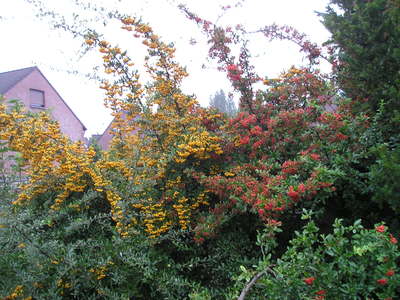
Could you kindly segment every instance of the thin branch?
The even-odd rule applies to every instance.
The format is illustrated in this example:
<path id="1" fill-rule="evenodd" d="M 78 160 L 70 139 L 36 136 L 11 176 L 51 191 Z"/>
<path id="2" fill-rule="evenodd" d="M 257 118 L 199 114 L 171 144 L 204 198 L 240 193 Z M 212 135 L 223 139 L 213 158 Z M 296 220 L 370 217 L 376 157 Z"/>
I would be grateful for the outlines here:
<path id="1" fill-rule="evenodd" d="M 247 283 L 245 287 L 243 289 L 238 299 L 236 300 L 244 300 L 245 298 L 245 297 L 252 287 L 254 285 L 255 285 L 258 280 L 264 275 L 268 273 L 270 273 L 275 277 L 276 277 L 276 273 L 269 267 L 266 268 L 266 269 L 262 271 L 257 274 L 251 279 L 249 283 Z"/>

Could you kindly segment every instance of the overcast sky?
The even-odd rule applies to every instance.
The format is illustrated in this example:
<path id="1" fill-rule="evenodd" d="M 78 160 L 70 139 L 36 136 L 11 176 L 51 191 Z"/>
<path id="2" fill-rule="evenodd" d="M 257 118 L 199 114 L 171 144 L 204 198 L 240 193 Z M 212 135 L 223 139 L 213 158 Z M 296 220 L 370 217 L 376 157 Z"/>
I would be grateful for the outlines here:
<path id="1" fill-rule="evenodd" d="M 50 29 L 49 20 L 36 17 L 37 10 L 26 0 L 0 0 L 0 30 L 2 42 L 0 49 L 0 72 L 37 65 L 43 73 L 86 126 L 88 136 L 94 133 L 102 133 L 112 119 L 110 112 L 103 107 L 103 95 L 96 82 L 88 79 L 82 75 L 91 72 L 93 65 L 101 63 L 100 56 L 91 54 L 81 57 L 81 40 L 60 30 Z M 186 19 L 176 7 L 177 3 L 184 3 L 200 16 L 214 22 L 221 12 L 220 6 L 235 3 L 231 0 L 184 0 L 180 1 L 172 0 L 93 0 L 89 1 L 110 9 L 117 8 L 127 14 L 139 17 L 150 24 L 157 33 L 167 42 L 175 42 L 178 61 L 187 66 L 190 75 L 183 87 L 186 93 L 196 94 L 200 103 L 204 106 L 208 105 L 209 97 L 221 88 L 228 92 L 229 86 L 225 74 L 219 73 L 212 67 L 203 69 L 208 50 L 204 39 L 195 25 Z M 294 0 L 246 0 L 241 7 L 231 9 L 219 20 L 219 24 L 242 25 L 251 30 L 273 23 L 288 24 L 309 35 L 312 41 L 322 43 L 330 37 L 314 11 L 324 11 L 328 0 L 308 0 L 304 1 Z M 262 75 L 273 77 L 294 64 L 299 65 L 302 61 L 297 48 L 288 42 L 269 43 L 259 35 L 251 44 L 258 72 Z M 112 23 L 103 28 L 98 22 L 89 24 L 105 33 L 105 37 L 120 44 L 122 48 L 128 47 L 130 56 L 139 63 L 143 53 L 134 45 L 128 44 L 128 36 L 121 35 Z M 53 10 L 68 17 L 74 12 L 82 19 L 95 15 L 84 11 L 73 5 L 71 0 L 43 0 Z M 189 42 L 193 38 L 199 42 L 192 47 Z M 71 74 L 66 71 L 80 71 L 81 74 Z"/>

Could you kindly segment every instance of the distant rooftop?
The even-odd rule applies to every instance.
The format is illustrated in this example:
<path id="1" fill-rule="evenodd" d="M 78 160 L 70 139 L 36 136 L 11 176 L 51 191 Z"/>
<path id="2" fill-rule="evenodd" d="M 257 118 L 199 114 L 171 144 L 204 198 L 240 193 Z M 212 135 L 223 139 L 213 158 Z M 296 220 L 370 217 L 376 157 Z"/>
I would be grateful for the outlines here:
<path id="1" fill-rule="evenodd" d="M 9 90 L 16 84 L 28 75 L 34 70 L 38 67 L 29 67 L 27 68 L 26 68 L 0 73 L 0 94 L 4 94 L 5 93 Z"/>

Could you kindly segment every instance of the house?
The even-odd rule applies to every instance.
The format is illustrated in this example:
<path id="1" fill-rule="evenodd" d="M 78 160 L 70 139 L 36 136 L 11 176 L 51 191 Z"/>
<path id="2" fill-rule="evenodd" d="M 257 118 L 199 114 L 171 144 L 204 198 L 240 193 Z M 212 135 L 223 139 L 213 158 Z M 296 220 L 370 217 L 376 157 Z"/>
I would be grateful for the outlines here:
<path id="1" fill-rule="evenodd" d="M 113 137 L 112 128 L 113 122 L 115 122 L 115 120 L 113 120 L 108 126 L 103 133 L 104 134 L 98 135 L 96 137 L 96 141 L 98 145 L 99 145 L 101 149 L 106 151 L 109 150 L 110 144 L 111 146 L 111 141 Z"/>
<path id="2" fill-rule="evenodd" d="M 32 112 L 48 111 L 54 120 L 59 122 L 61 131 L 73 141 L 80 141 L 85 142 L 84 136 L 86 128 L 83 124 L 39 69 L 37 66 L 0 73 L 0 94 L 7 99 L 18 99 Z"/>
<path id="3" fill-rule="evenodd" d="M 115 130 L 121 125 L 118 122 L 117 118 L 114 118 L 110 123 L 102 134 L 98 135 L 93 135 L 92 137 L 100 147 L 101 149 L 105 151 L 109 150 L 110 146 L 111 146 L 112 140 L 114 137 L 115 132 L 119 130 Z M 122 120 L 126 121 L 128 113 L 127 112 L 123 112 L 121 116 Z M 137 130 L 134 130 L 130 133 L 133 134 L 137 132 Z M 137 120 L 138 117 L 135 117 L 134 120 Z"/>

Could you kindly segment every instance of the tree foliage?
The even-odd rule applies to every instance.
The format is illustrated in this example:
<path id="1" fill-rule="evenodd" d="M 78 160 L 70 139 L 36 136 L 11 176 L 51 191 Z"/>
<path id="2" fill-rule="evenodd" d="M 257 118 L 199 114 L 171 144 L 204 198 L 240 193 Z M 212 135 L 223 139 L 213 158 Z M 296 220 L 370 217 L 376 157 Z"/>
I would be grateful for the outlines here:
<path id="1" fill-rule="evenodd" d="M 389 155 L 387 146 L 375 148 L 381 159 L 371 168 L 370 149 L 381 134 L 378 113 L 373 121 L 362 111 L 353 110 L 355 99 L 345 98 L 329 74 L 322 74 L 317 65 L 330 51 L 307 40 L 306 36 L 290 27 L 273 25 L 262 28 L 256 32 L 269 39 L 288 39 L 298 45 L 307 59 L 307 64 L 283 71 L 278 78 L 271 79 L 256 73 L 248 46 L 249 33 L 240 25 L 234 29 L 213 24 L 181 6 L 182 12 L 208 36 L 210 58 L 215 59 L 239 96 L 240 113 L 232 117 L 209 108 L 201 108 L 196 98 L 182 92 L 181 83 L 188 75 L 185 69 L 176 61 L 174 45 L 163 42 L 148 24 L 130 16 L 120 16 L 120 28 L 132 38 L 140 40 L 147 50 L 144 66 L 151 81 L 144 83 L 134 62 L 127 52 L 105 40 L 94 31 L 86 31 L 84 36 L 87 47 L 97 50 L 102 59 L 105 77 L 100 86 L 105 91 L 105 102 L 115 116 L 113 141 L 109 151 L 100 153 L 79 143 L 72 143 L 60 133 L 58 126 L 45 114 L 35 115 L 25 112 L 18 106 L 13 109 L 0 104 L 0 140 L 6 141 L 7 149 L 21 153 L 23 167 L 29 179 L 14 199 L 2 202 L 0 242 L 5 254 L 0 260 L 0 295 L 7 299 L 228 299 L 247 296 L 256 299 L 282 299 L 294 297 L 305 299 L 375 297 L 388 300 L 398 296 L 398 249 L 396 237 L 381 222 L 372 230 L 364 229 L 356 218 L 362 217 L 367 226 L 372 226 L 376 219 L 392 221 L 398 214 L 397 202 L 389 201 L 391 212 L 389 217 L 380 197 L 372 197 L 381 185 L 380 175 L 398 171 L 391 166 L 398 161 L 398 154 Z M 308 209 L 315 211 L 314 222 L 309 222 L 300 234 Z M 389 179 L 381 195 L 395 192 Z M 340 69 L 334 76 L 344 80 Z M 233 54 L 232 47 L 240 51 L 238 55 Z M 316 223 L 322 227 L 320 236 Z"/>
<path id="2" fill-rule="evenodd" d="M 385 105 L 386 113 L 382 121 L 398 122 L 398 114 L 400 102 L 400 76 L 399 72 L 400 66 L 400 16 L 399 1 L 395 0 L 352 1 L 346 0 L 331 0 L 326 13 L 322 14 L 325 26 L 333 34 L 330 42 L 334 48 L 334 66 L 340 86 L 349 98 L 354 99 L 359 110 L 375 112 L 379 109 L 382 100 Z M 393 124 L 390 128 L 386 128 L 387 134 L 393 134 L 394 128 Z"/>

